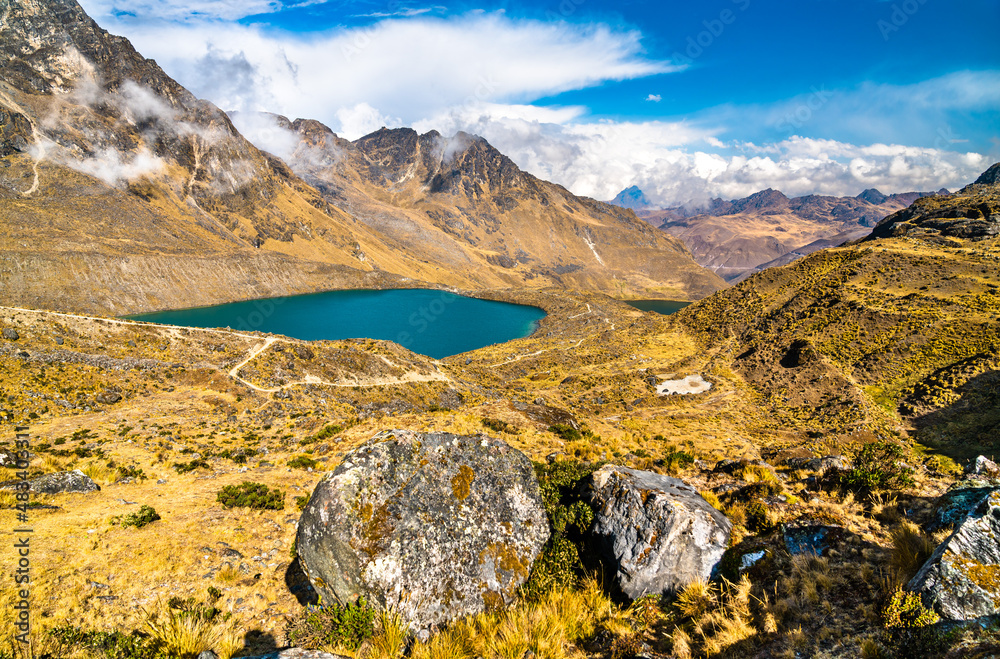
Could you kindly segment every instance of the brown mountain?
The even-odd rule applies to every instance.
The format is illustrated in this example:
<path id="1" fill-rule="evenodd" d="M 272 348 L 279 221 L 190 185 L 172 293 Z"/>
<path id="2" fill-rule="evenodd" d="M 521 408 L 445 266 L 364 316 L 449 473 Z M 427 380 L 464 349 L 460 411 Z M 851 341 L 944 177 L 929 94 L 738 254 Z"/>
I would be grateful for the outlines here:
<path id="1" fill-rule="evenodd" d="M 467 148 L 443 152 L 406 131 L 372 135 L 351 146 L 314 122 L 297 121 L 305 152 L 316 158 L 308 185 L 279 159 L 249 144 L 220 109 L 194 97 L 127 42 L 98 27 L 73 0 L 0 1 L 4 25 L 0 55 L 0 303 L 118 313 L 345 287 L 413 285 L 417 282 L 475 288 L 517 285 L 616 289 L 621 293 L 697 298 L 716 290 L 723 282 L 697 266 L 681 243 L 652 230 L 629 213 L 578 197 L 524 173 L 483 141 L 467 137 Z M 334 156 L 345 156 L 325 163 L 320 147 L 328 143 Z"/>
<path id="2" fill-rule="evenodd" d="M 714 351 L 723 366 L 734 369 L 761 396 L 782 424 L 828 440 L 897 435 L 902 427 L 914 432 L 922 442 L 956 458 L 968 458 L 995 447 L 1000 420 L 1000 335 L 995 327 L 1000 309 L 1000 269 L 996 268 L 1000 241 L 1000 166 L 995 166 L 974 183 L 955 194 L 924 197 L 880 223 L 866 240 L 815 253 L 786 266 L 769 269 L 680 312 L 676 319 L 699 335 L 707 354 Z"/>
<path id="3" fill-rule="evenodd" d="M 692 212 L 682 208 L 637 211 L 643 219 L 679 238 L 688 246 L 698 263 L 711 269 L 728 281 L 739 281 L 753 272 L 792 261 L 818 249 L 863 237 L 883 218 L 906 207 L 917 199 L 932 193 L 912 193 L 885 195 L 874 189 L 866 190 L 856 197 L 837 197 L 814 195 L 789 198 L 779 191 L 767 189 L 743 199 L 728 201 L 714 199 L 707 210 Z"/>
<path id="4" fill-rule="evenodd" d="M 470 280 L 480 286 L 559 286 L 671 297 L 676 295 L 702 297 L 722 286 L 721 280 L 691 265 L 691 257 L 681 242 L 654 229 L 627 210 L 571 194 L 565 189 L 521 171 L 513 162 L 481 138 L 462 133 L 447 138 L 434 131 L 419 135 L 411 129 L 381 130 L 353 142 L 342 140 L 320 122 L 272 116 L 276 126 L 295 132 L 299 145 L 287 159 L 293 171 L 322 193 L 327 202 L 375 230 L 392 248 L 420 253 L 427 263 L 420 277 L 462 285 Z"/>

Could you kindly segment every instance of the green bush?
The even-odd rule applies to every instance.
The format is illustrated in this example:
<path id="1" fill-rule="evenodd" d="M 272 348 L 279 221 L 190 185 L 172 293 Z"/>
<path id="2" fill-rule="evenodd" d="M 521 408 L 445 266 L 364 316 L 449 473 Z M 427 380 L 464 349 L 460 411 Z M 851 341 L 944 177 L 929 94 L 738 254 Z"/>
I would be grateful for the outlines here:
<path id="1" fill-rule="evenodd" d="M 319 463 L 317 460 L 304 455 L 299 455 L 287 462 L 287 466 L 294 468 L 305 469 L 314 468 L 318 467 Z"/>
<path id="2" fill-rule="evenodd" d="M 229 485 L 222 488 L 217 494 L 217 501 L 221 503 L 224 508 L 243 507 L 259 510 L 282 510 L 284 506 L 284 493 L 277 489 L 270 489 L 264 484 L 246 481 L 236 485 Z"/>
<path id="3" fill-rule="evenodd" d="M 567 424 L 554 424 L 547 429 L 565 441 L 576 441 L 582 439 L 583 437 L 582 433 L 578 430 Z"/>
<path id="4" fill-rule="evenodd" d="M 138 511 L 124 516 L 121 521 L 122 528 L 132 527 L 141 528 L 153 522 L 161 519 L 160 515 L 150 506 L 146 505 L 142 505 Z"/>
<path id="5" fill-rule="evenodd" d="M 749 532 L 756 535 L 770 531 L 773 527 L 767 506 L 758 499 L 749 503 L 745 508 L 746 522 L 746 527 Z"/>
<path id="6" fill-rule="evenodd" d="M 924 607 L 919 593 L 909 592 L 897 589 L 883 611 L 883 624 L 886 629 L 909 629 L 923 627 L 937 623 L 941 619 L 935 612 Z"/>
<path id="7" fill-rule="evenodd" d="M 310 496 L 308 495 L 295 496 L 295 503 L 298 510 L 303 510 L 308 503 Z"/>
<path id="8" fill-rule="evenodd" d="M 663 467 L 668 474 L 676 474 L 694 464 L 695 459 L 694 455 L 687 451 L 678 449 L 672 445 L 667 447 L 666 452 L 663 457 Z"/>
<path id="9" fill-rule="evenodd" d="M 480 421 L 484 427 L 495 432 L 498 432 L 510 434 L 520 434 L 522 429 L 505 421 L 498 419 L 485 417 Z"/>
<path id="10" fill-rule="evenodd" d="M 200 468 L 209 469 L 212 467 L 203 459 L 199 458 L 186 463 L 174 463 L 173 467 L 177 472 L 179 474 L 185 474 Z"/>
<path id="11" fill-rule="evenodd" d="M 50 629 L 48 633 L 59 645 L 58 656 L 78 651 L 86 651 L 87 656 L 111 659 L 167 659 L 158 642 L 147 635 L 136 631 L 126 634 L 120 631 L 109 632 L 99 631 L 85 631 L 80 628 L 67 625 Z"/>
<path id="12" fill-rule="evenodd" d="M 887 440 L 880 440 L 864 445 L 855 457 L 852 469 L 841 475 L 841 482 L 849 488 L 868 490 L 893 490 L 913 485 L 912 468 L 901 464 L 906 452 L 902 446 Z"/>
<path id="13" fill-rule="evenodd" d="M 582 498 L 579 487 L 601 464 L 562 461 L 551 464 L 534 463 L 534 467 L 551 530 L 550 537 L 535 562 L 528 580 L 522 588 L 525 595 L 530 599 L 535 599 L 555 587 L 574 587 L 583 574 L 584 568 L 580 554 L 584 534 L 593 522 L 594 512 L 589 503 Z"/>
<path id="14" fill-rule="evenodd" d="M 116 469 L 118 470 L 119 479 L 130 478 L 137 480 L 143 480 L 147 479 L 143 469 L 133 466 L 120 466 Z"/>
<path id="15" fill-rule="evenodd" d="M 290 622 L 286 629 L 286 636 L 290 644 L 296 647 L 315 650 L 324 649 L 328 647 L 339 647 L 354 652 L 369 638 L 373 636 L 375 631 L 374 619 L 376 611 L 361 597 L 357 602 L 344 605 L 337 603 L 326 606 L 307 606 L 298 617 Z"/>

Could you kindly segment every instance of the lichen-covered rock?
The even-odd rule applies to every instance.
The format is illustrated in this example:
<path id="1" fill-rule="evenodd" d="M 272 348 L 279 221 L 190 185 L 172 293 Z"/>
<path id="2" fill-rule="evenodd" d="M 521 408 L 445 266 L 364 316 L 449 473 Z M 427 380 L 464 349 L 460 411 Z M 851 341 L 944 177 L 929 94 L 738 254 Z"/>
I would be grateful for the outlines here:
<path id="1" fill-rule="evenodd" d="M 2 331 L 2 335 L 4 339 L 12 341 L 16 341 L 20 338 L 19 333 L 15 330 L 11 328 L 4 328 Z"/>
<path id="2" fill-rule="evenodd" d="M 591 531 L 595 544 L 614 579 L 616 587 L 626 596 L 635 599 L 644 595 L 673 591 L 699 579 L 708 579 L 725 552 L 732 526 L 728 519 L 704 500 L 695 489 L 679 479 L 608 464 L 594 473 L 589 488 L 590 499 L 596 508 L 595 520 Z"/>
<path id="3" fill-rule="evenodd" d="M 534 469 L 526 456 L 501 441 L 487 437 L 396 430 L 383 432 L 345 458 L 338 468 L 321 479 L 302 514 L 297 535 L 297 551 L 306 575 L 325 601 L 350 601 L 362 595 L 398 610 L 413 631 L 429 629 L 462 616 L 507 605 L 528 576 L 532 564 L 550 534 Z"/>
<path id="4" fill-rule="evenodd" d="M 917 574 L 907 585 L 908 590 L 920 593 L 926 604 L 932 607 L 944 618 L 958 621 L 971 620 L 1000 613 L 1000 490 L 991 493 L 979 503 L 960 524 L 949 538 L 939 546 Z"/>
<path id="5" fill-rule="evenodd" d="M 984 456 L 980 455 L 975 461 L 968 464 L 964 470 L 965 476 L 989 479 L 1000 479 L 1000 467 L 995 463 Z"/>
<path id="6" fill-rule="evenodd" d="M 977 479 L 973 478 L 964 480 L 954 484 L 936 500 L 934 517 L 926 527 L 931 532 L 946 528 L 951 528 L 963 521 L 974 508 L 993 491 L 1000 491 L 1000 481 Z"/>
<path id="7" fill-rule="evenodd" d="M 101 489 L 91 478 L 78 469 L 70 471 L 47 474 L 28 481 L 30 492 L 49 494 L 66 493 L 84 493 L 97 491 Z M 17 489 L 22 481 L 8 481 L 0 484 L 0 489 Z"/>
<path id="8" fill-rule="evenodd" d="M 338 655 L 316 650 L 309 650 L 297 648 L 291 648 L 266 655 L 251 657 L 247 657 L 244 659 L 350 659 L 342 655 Z"/>

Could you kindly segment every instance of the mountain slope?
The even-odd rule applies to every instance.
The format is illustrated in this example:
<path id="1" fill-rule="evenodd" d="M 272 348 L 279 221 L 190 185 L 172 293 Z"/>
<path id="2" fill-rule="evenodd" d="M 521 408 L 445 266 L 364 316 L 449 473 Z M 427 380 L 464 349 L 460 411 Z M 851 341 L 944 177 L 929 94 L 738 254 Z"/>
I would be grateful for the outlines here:
<path id="1" fill-rule="evenodd" d="M 765 400 L 780 421 L 831 441 L 850 438 L 855 431 L 888 435 L 909 427 L 924 441 L 960 458 L 995 449 L 999 422 L 1000 335 L 996 331 L 1000 308 L 1000 188 L 987 176 L 955 195 L 927 197 L 880 223 L 870 239 L 853 245 L 817 252 L 788 266 L 767 270 L 680 312 L 677 320 L 695 332 L 707 349 L 717 350 L 718 359 L 741 375 Z"/>
<path id="2" fill-rule="evenodd" d="M 464 277 L 484 286 L 550 286 L 609 291 L 622 295 L 655 294 L 665 297 L 703 297 L 724 285 L 720 279 L 693 265 L 691 256 L 683 244 L 642 222 L 630 211 L 573 195 L 560 186 L 542 181 L 522 170 L 482 138 L 460 133 L 448 139 L 433 131 L 420 136 L 411 129 L 381 130 L 353 142 L 344 141 L 319 122 L 272 117 L 277 126 L 295 133 L 298 146 L 286 157 L 293 170 L 322 193 L 329 203 L 358 219 L 399 249 L 416 250 L 442 271 L 438 276 Z"/>
<path id="3" fill-rule="evenodd" d="M 553 242 L 572 245 L 548 261 L 535 253 L 533 268 L 511 266 L 521 251 L 461 244 L 421 212 L 395 206 L 400 172 L 352 147 L 358 157 L 343 163 L 358 168 L 328 182 L 315 175 L 320 191 L 303 181 L 281 160 L 256 148 L 239 133 L 227 115 L 211 104 L 195 98 L 122 38 L 110 35 L 95 24 L 73 0 L 0 0 L 3 30 L 0 51 L 0 257 L 0 303 L 120 313 L 337 288 L 412 285 L 418 282 L 476 288 L 521 285 L 537 286 L 612 287 L 631 294 L 648 288 L 681 298 L 701 297 L 723 284 L 695 265 L 681 245 L 657 236 L 628 214 L 619 217 L 601 205 L 565 196 L 580 216 L 576 237 L 555 230 Z M 516 220 L 519 233 L 546 232 L 547 215 L 509 206 L 503 190 L 494 195 L 466 197 L 463 213 L 491 228 Z M 442 188 L 476 178 L 477 157 L 468 157 L 442 175 Z M 509 181 L 529 180 L 498 153 L 482 154 Z M 610 241 L 604 267 L 587 267 L 577 261 L 605 249 L 604 241 Z M 364 185 L 351 204 L 337 196 L 336 186 Z M 403 158 L 407 144 L 402 143 L 372 157 L 392 159 L 394 147 Z M 306 134 L 319 125 L 299 121 Z M 580 275 L 563 279 L 571 269 Z"/>
<path id="4" fill-rule="evenodd" d="M 845 235 L 845 240 L 860 237 L 884 217 L 907 206 L 926 193 L 909 193 L 886 196 L 876 190 L 867 190 L 856 197 L 835 197 L 815 195 L 790 198 L 778 191 L 767 189 L 743 199 L 731 201 L 713 200 L 708 212 L 692 215 L 681 209 L 669 209 L 662 211 L 640 211 L 640 217 L 680 239 L 688 246 L 698 263 L 711 269 L 728 281 L 737 281 L 753 272 L 773 264 L 786 263 L 811 251 L 810 245 Z"/>

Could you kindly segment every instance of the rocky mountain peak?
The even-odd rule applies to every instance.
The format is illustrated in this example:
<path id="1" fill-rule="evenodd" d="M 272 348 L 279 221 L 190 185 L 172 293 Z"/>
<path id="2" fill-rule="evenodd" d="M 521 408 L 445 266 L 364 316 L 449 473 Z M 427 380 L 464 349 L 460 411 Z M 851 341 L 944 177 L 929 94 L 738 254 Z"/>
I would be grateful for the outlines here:
<path id="1" fill-rule="evenodd" d="M 998 162 L 985 171 L 974 183 L 974 185 L 988 185 L 995 186 L 1000 185 L 1000 162 Z"/>
<path id="2" fill-rule="evenodd" d="M 641 210 L 650 208 L 652 205 L 650 201 L 638 186 L 633 185 L 619 193 L 614 199 L 608 202 L 614 205 L 634 210 Z"/>
<path id="3" fill-rule="evenodd" d="M 857 196 L 856 199 L 876 205 L 884 204 L 889 198 L 878 190 L 870 187 Z"/>
<path id="4" fill-rule="evenodd" d="M 729 214 L 751 211 L 775 210 L 787 207 L 789 203 L 789 198 L 781 192 L 770 188 L 769 188 L 742 199 L 733 201 L 729 210 Z"/>

